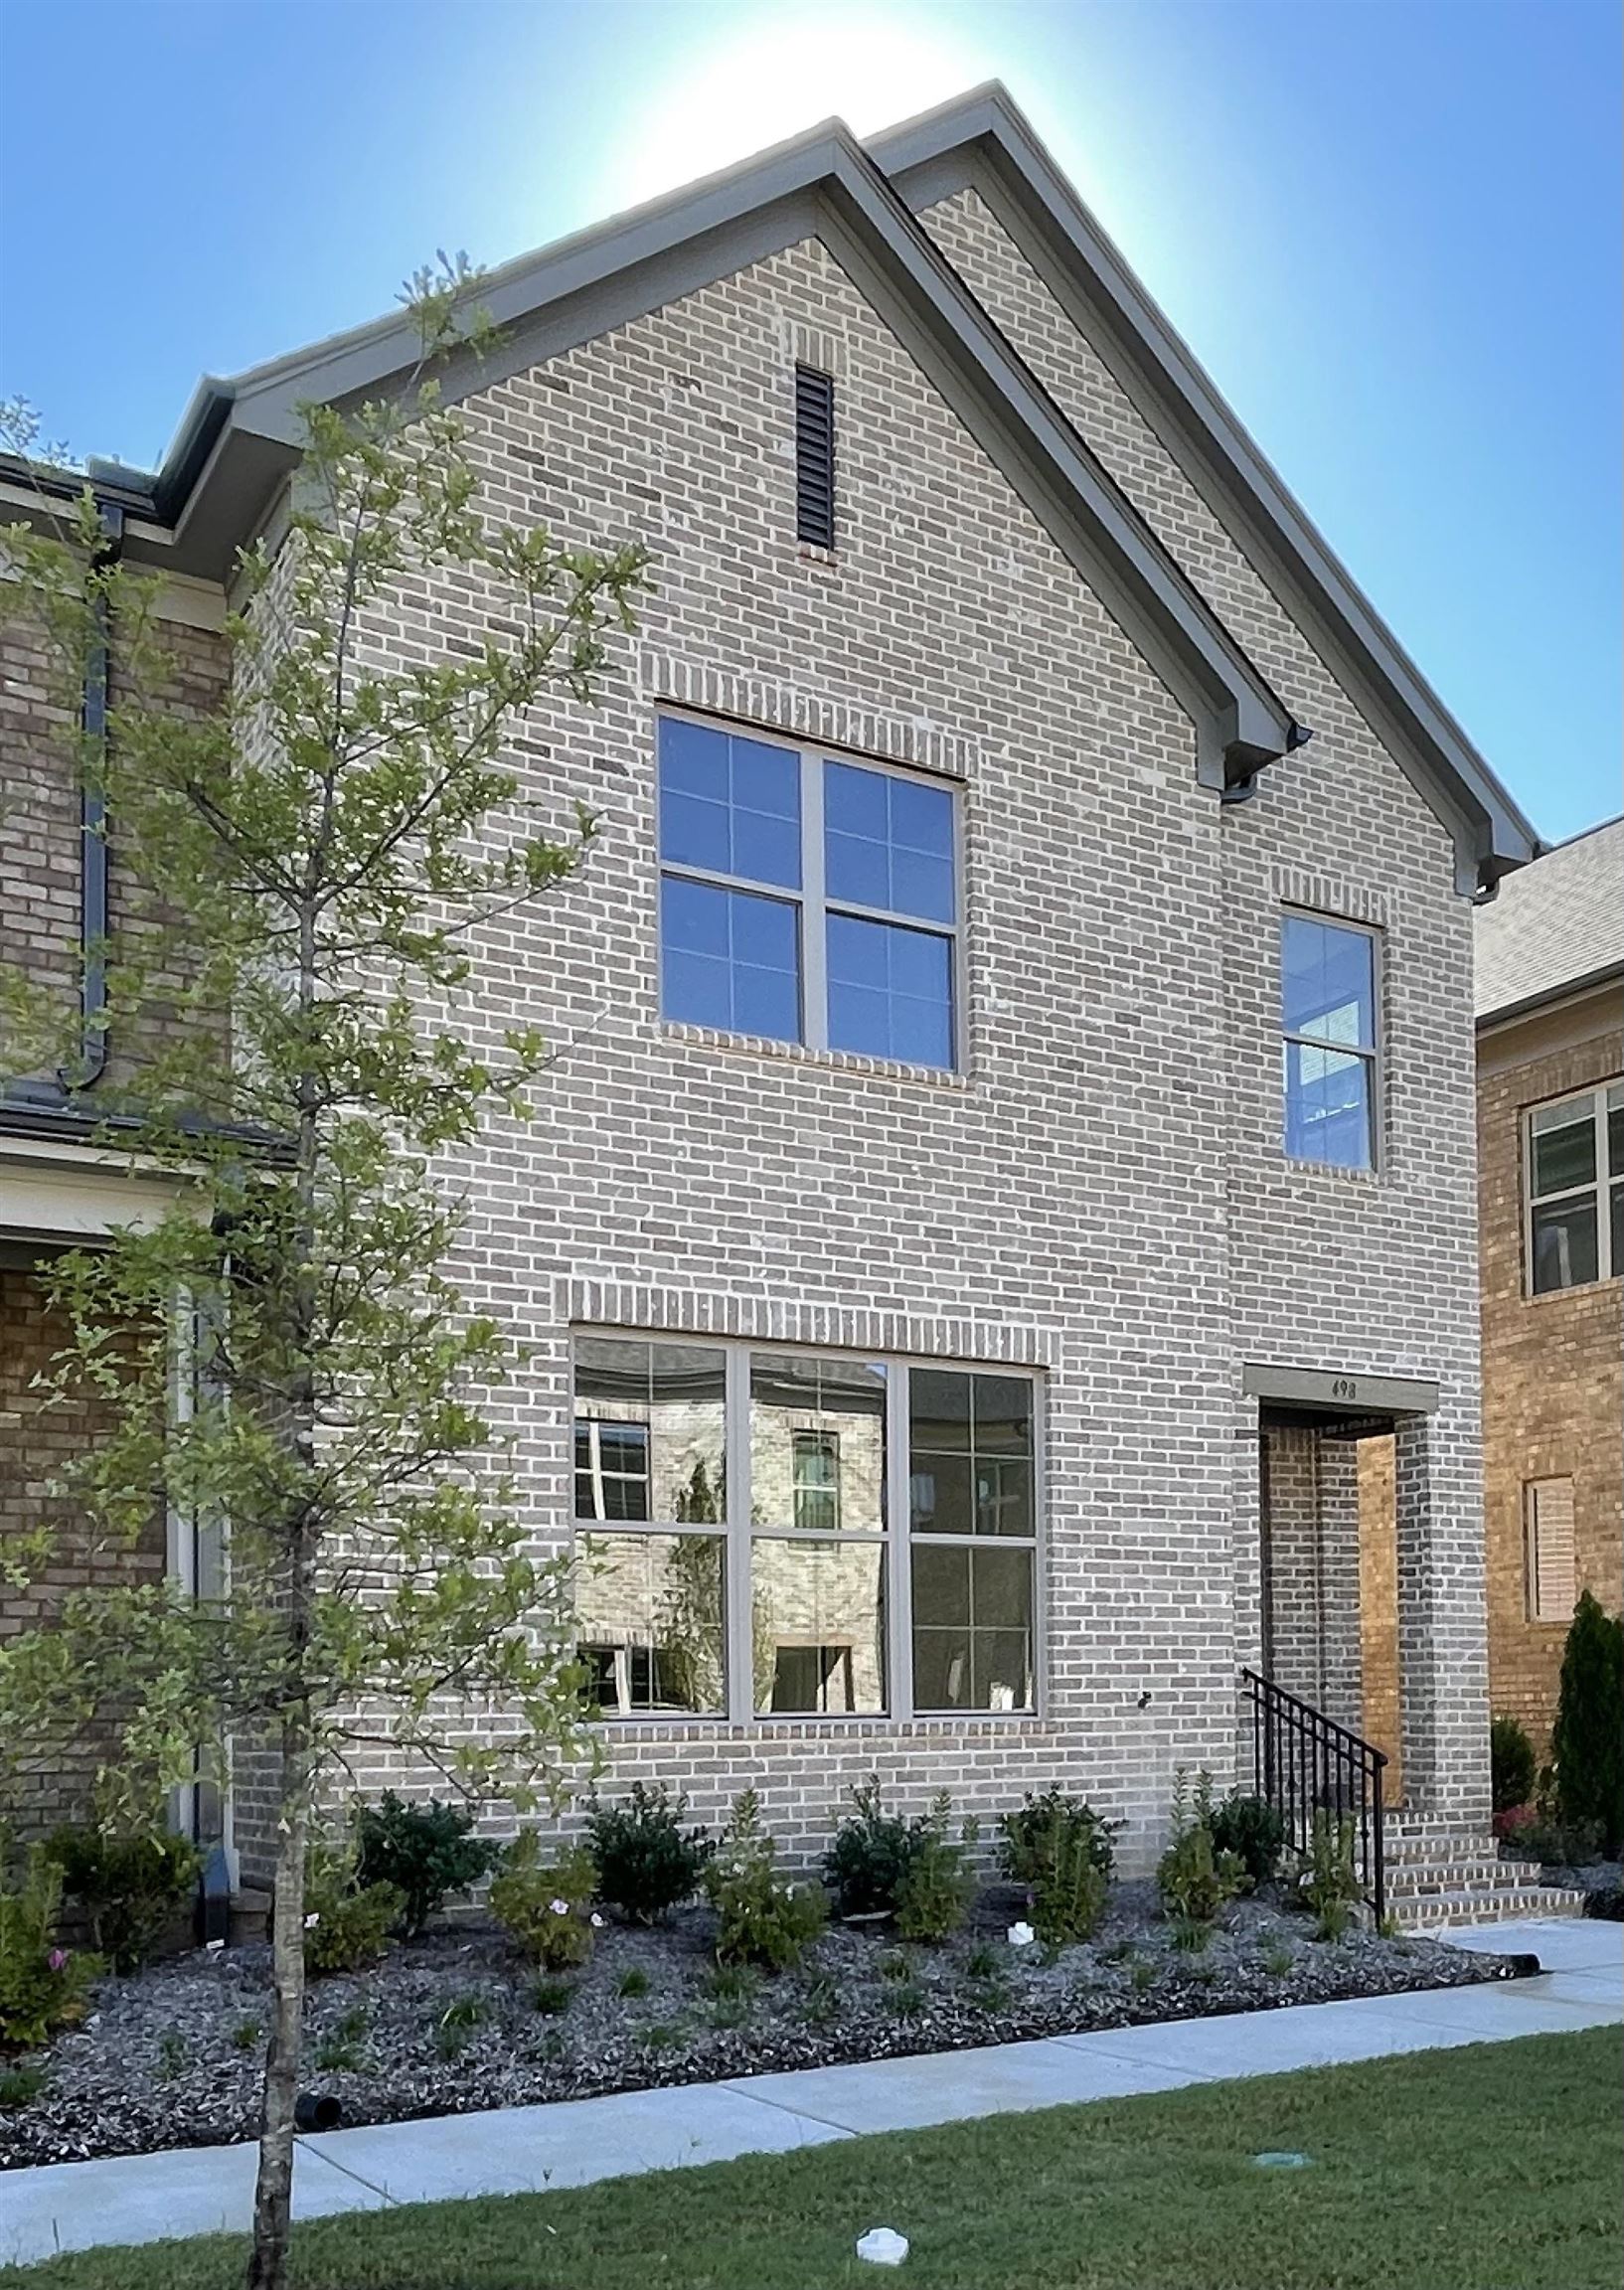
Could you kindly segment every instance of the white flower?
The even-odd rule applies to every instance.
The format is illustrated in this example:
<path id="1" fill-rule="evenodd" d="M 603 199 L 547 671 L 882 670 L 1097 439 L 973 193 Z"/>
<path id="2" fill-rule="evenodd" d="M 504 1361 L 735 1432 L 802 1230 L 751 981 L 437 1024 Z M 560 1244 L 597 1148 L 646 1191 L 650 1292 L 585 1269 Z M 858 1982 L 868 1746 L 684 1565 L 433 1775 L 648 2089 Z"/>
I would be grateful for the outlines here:
<path id="1" fill-rule="evenodd" d="M 568 1913 L 568 1902 L 562 1897 L 555 1897 L 550 1904 L 551 1912 L 556 1915 L 565 1915 Z"/>
<path id="2" fill-rule="evenodd" d="M 1011 1947 L 1024 1948 L 1031 1945 L 1036 1937 L 1034 1929 L 1030 1923 L 1023 1920 L 1012 1924 L 1008 1929 L 1007 1938 Z"/>
<path id="3" fill-rule="evenodd" d="M 312 1911 L 306 1914 L 304 1920 L 304 1929 L 311 1929 L 317 1926 L 320 1920 L 319 1912 Z"/>
<path id="4" fill-rule="evenodd" d="M 590 1922 L 593 1927 L 598 1928 L 602 1928 L 604 1923 L 603 1917 L 598 1912 L 593 1912 L 590 1917 Z"/>

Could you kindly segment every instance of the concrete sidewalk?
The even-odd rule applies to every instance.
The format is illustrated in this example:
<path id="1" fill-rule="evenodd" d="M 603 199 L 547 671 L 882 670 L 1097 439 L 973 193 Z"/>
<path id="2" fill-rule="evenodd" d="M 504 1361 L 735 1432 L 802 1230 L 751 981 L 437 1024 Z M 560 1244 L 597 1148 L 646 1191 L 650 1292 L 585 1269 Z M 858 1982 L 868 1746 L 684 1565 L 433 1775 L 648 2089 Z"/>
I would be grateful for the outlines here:
<path id="1" fill-rule="evenodd" d="M 1582 2029 L 1624 2020 L 1624 1926 L 1555 1919 L 1451 1931 L 1451 1942 L 1492 1952 L 1532 1951 L 1548 1970 L 1516 1982 L 1151 2025 L 1026 2043 L 348 2130 L 300 2139 L 293 2208 L 299 2217 L 446 2199 L 530 2192 L 1015 2110 L 1066 2104 L 1434 2048 Z M 136 2243 L 248 2226 L 256 2150 L 244 2144 L 0 2173 L 0 2267 L 98 2244 Z"/>

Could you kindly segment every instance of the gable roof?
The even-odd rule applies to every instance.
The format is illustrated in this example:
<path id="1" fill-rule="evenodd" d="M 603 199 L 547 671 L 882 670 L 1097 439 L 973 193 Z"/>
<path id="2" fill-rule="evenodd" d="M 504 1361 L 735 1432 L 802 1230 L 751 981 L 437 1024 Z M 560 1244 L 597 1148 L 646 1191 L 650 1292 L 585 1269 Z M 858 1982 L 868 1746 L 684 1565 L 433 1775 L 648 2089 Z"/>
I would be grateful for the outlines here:
<path id="1" fill-rule="evenodd" d="M 1294 617 L 1455 840 L 1460 889 L 1490 888 L 1506 870 L 1528 863 L 1542 847 L 1534 828 L 1312 524 L 1000 84 L 993 82 L 875 138 L 868 147 L 915 213 L 968 186 L 977 190 L 1137 408 Z"/>
<path id="2" fill-rule="evenodd" d="M 1619 816 L 1553 848 L 1505 883 L 1498 898 L 1474 914 L 1474 999 L 1479 1025 L 1536 1008 L 1545 1002 L 1624 975 L 1624 818 Z"/>
<path id="3" fill-rule="evenodd" d="M 736 166 L 499 268 L 482 282 L 481 298 L 506 335 L 496 359 L 457 361 L 444 379 L 447 397 L 465 395 L 585 341 L 810 236 L 823 243 L 1196 722 L 1198 776 L 1217 789 L 1246 788 L 1260 767 L 1310 736 L 915 220 L 915 209 L 973 180 L 1128 386 L 1167 402 L 1152 425 L 1179 437 L 1249 555 L 1289 594 L 1311 640 L 1344 679 L 1454 839 L 1459 887 L 1474 893 L 1539 849 L 1535 833 L 1329 553 L 1055 166 L 1003 89 L 992 84 L 862 146 L 834 120 Z M 410 320 L 400 312 L 228 379 L 200 383 L 161 470 L 151 474 L 91 462 L 90 480 L 123 510 L 125 555 L 175 572 L 224 580 L 239 545 L 258 529 L 297 457 L 300 404 L 352 400 L 407 372 L 417 352 Z"/>

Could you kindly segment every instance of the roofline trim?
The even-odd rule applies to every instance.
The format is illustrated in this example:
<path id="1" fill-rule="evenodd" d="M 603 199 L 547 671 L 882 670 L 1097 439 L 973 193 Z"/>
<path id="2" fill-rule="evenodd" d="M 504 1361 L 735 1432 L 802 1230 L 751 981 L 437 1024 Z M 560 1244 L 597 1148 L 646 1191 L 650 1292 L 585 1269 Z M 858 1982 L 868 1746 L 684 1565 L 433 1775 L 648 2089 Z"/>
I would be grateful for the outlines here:
<path id="1" fill-rule="evenodd" d="M 930 204 L 956 187 L 982 190 L 1064 307 L 1077 264 L 1116 323 L 1108 343 L 1089 337 L 1100 356 L 1127 364 L 1158 409 L 1174 416 L 1182 441 L 1230 507 L 1253 512 L 1248 521 L 1314 638 L 1322 627 L 1333 673 L 1350 673 L 1377 701 L 1378 727 L 1455 841 L 1460 888 L 1477 892 L 1543 849 L 1537 832 L 1221 399 L 1215 385 L 1087 210 L 1002 84 L 990 82 L 870 140 L 870 153 L 911 204 Z"/>
<path id="2" fill-rule="evenodd" d="M 1594 969 L 1507 1003 L 1491 1007 L 1474 1015 L 1475 1032 L 1482 1034 L 1543 1012 L 1551 1011 L 1585 999 L 1611 984 L 1624 985 L 1624 963 L 1611 961 Z"/>

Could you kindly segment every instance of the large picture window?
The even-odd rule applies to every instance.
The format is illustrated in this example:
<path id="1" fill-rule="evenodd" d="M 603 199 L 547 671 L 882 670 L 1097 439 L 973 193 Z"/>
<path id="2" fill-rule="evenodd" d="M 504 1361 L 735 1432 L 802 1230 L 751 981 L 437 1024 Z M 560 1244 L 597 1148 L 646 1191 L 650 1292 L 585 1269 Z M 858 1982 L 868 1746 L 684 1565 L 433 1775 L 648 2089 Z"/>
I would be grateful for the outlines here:
<path id="1" fill-rule="evenodd" d="M 1283 918 L 1281 947 L 1284 1124 L 1285 1151 L 1290 1159 L 1368 1172 L 1376 1167 L 1378 1088 L 1378 941 L 1372 930 L 1290 911 Z"/>
<path id="2" fill-rule="evenodd" d="M 958 888 L 956 794 L 952 786 L 890 766 L 834 759 L 811 749 L 682 718 L 664 716 L 659 723 L 659 794 L 661 1010 L 665 1018 L 942 1068 L 958 1063 Z"/>
<path id="3" fill-rule="evenodd" d="M 578 1652 L 604 1716 L 904 1716 L 932 1712 L 1022 1713 L 1035 1708 L 1038 1518 L 1037 1379 L 883 1358 L 587 1333 L 575 1339 L 574 1435 Z"/>
<path id="4" fill-rule="evenodd" d="M 1534 1295 L 1579 1286 L 1624 1275 L 1624 1082 L 1616 1082 L 1533 1108 L 1528 1117 L 1526 1172 L 1528 1279 Z"/>

